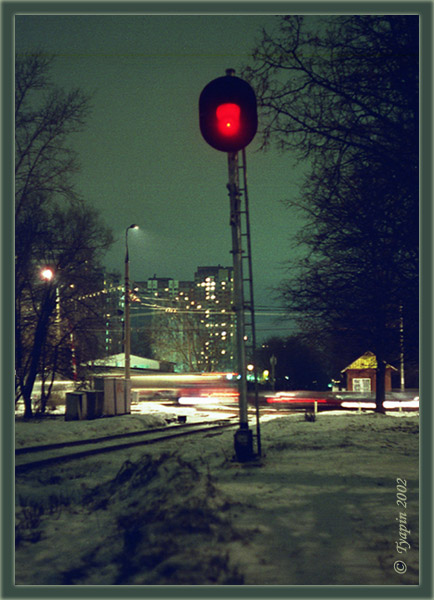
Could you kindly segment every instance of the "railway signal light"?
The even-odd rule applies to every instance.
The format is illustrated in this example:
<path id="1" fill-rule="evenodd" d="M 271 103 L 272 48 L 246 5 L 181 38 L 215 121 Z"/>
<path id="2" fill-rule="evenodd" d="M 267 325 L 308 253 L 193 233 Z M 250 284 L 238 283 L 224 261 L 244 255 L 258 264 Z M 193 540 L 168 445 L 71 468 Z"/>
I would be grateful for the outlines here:
<path id="1" fill-rule="evenodd" d="M 218 106 L 216 110 L 217 126 L 220 133 L 224 136 L 232 137 L 238 134 L 240 127 L 240 115 L 241 109 L 237 104 L 231 103 L 225 103 Z"/>
<path id="2" fill-rule="evenodd" d="M 248 145 L 256 134 L 258 119 L 255 93 L 249 84 L 244 80 L 233 75 L 233 70 L 228 69 L 225 76 L 217 78 L 205 86 L 199 98 L 199 122 L 202 135 L 207 143 L 218 150 L 226 152 L 236 152 Z"/>

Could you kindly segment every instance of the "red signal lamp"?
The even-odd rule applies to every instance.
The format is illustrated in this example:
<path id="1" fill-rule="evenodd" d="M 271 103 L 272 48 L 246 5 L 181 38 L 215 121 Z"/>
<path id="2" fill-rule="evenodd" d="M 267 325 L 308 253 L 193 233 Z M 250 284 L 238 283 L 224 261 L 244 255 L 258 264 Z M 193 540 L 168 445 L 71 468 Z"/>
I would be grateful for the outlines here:
<path id="1" fill-rule="evenodd" d="M 231 103 L 225 103 L 218 106 L 216 111 L 217 123 L 218 129 L 222 135 L 229 136 L 235 135 L 239 132 L 240 126 L 240 117 L 241 109 L 237 104 Z"/>
<path id="2" fill-rule="evenodd" d="M 200 94 L 199 103 L 199 126 L 203 137 L 208 144 L 219 151 L 230 152 L 236 152 L 246 147 L 254 139 L 258 122 L 255 92 L 247 82 L 233 75 L 233 70 L 228 69 L 226 76 L 215 79 L 206 85 Z"/>

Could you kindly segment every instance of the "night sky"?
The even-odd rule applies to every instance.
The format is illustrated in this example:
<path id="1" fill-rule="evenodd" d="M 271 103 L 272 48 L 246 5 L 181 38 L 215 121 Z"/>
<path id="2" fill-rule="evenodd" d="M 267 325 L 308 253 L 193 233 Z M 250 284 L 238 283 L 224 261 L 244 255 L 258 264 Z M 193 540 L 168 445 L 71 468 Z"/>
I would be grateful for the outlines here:
<path id="1" fill-rule="evenodd" d="M 263 27 L 272 29 L 277 17 L 265 15 L 56 15 L 36 15 L 16 15 L 15 40 L 17 52 L 39 48 L 57 55 L 52 73 L 54 82 L 63 88 L 78 87 L 93 94 L 92 112 L 84 132 L 74 136 L 73 145 L 79 154 L 82 172 L 76 176 L 77 189 L 86 200 L 97 208 L 114 233 L 116 242 L 104 261 L 108 269 L 123 273 L 125 228 L 136 222 L 141 230 L 129 232 L 130 268 L 132 279 L 142 281 L 153 275 L 191 281 L 198 266 L 232 264 L 229 212 L 227 155 L 208 146 L 200 134 L 198 120 L 198 101 L 200 93 L 208 82 L 225 74 L 226 68 L 234 68 L 237 75 L 247 62 Z M 247 148 L 247 163 L 255 300 L 258 311 L 257 318 L 258 338 L 288 333 L 288 323 L 276 324 L 274 316 L 263 316 L 264 309 L 279 306 L 271 296 L 270 288 L 277 285 L 285 275 L 284 263 L 290 257 L 290 242 L 301 222 L 282 204 L 282 200 L 298 196 L 303 170 L 289 153 L 282 154 L 273 149 L 265 153 L 258 151 L 260 139 L 258 135 Z"/>

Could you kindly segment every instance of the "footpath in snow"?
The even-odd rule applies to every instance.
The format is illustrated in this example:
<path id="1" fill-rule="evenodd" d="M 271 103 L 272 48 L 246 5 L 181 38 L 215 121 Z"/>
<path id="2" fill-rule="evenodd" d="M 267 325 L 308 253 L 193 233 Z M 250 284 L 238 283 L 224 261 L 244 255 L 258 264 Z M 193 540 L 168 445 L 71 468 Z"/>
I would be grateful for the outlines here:
<path id="1" fill-rule="evenodd" d="M 257 463 L 241 464 L 233 461 L 233 429 L 166 441 L 163 446 L 148 446 L 67 463 L 16 476 L 16 585 L 298 585 L 418 585 L 419 413 L 320 413 L 315 422 L 305 422 L 303 415 L 280 417 L 261 423 L 263 457 Z M 31 423 L 16 421 L 16 446 L 25 446 L 157 426 L 165 422 L 162 416 L 131 415 L 86 422 L 66 422 L 61 418 Z"/>

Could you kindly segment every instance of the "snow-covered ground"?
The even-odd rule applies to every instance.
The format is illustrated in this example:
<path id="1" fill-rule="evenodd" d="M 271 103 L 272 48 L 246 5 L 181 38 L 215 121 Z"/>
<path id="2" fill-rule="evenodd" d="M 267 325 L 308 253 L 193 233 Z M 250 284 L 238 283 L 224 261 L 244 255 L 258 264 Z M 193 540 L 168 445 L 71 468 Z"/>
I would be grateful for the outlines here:
<path id="1" fill-rule="evenodd" d="M 149 446 L 110 453 L 16 476 L 16 585 L 24 585 L 354 585 L 418 585 L 419 413 L 335 413 L 318 413 L 316 422 L 307 422 L 301 414 L 261 420 L 263 455 L 258 462 L 242 464 L 233 461 L 233 429 L 165 441 L 164 447 Z M 61 417 L 37 422 L 16 422 L 16 447 L 160 426 L 177 415 L 172 410 L 148 405 L 147 413 L 78 422 L 64 421 Z"/>
<path id="2" fill-rule="evenodd" d="M 102 418 L 94 420 L 72 421 L 65 422 L 64 418 L 65 408 L 61 407 L 57 410 L 50 413 L 49 417 L 41 419 L 36 418 L 32 421 L 15 420 L 15 444 L 17 448 L 46 444 L 52 444 L 65 441 L 73 441 L 84 438 L 100 437 L 137 431 L 170 425 L 178 424 L 178 416 L 185 416 L 189 423 L 209 420 L 217 418 L 213 412 L 207 411 L 197 411 L 193 408 L 187 407 L 168 406 L 155 402 L 140 403 L 132 407 L 132 414 L 123 416 Z M 15 416 L 22 417 L 22 411 Z M 225 419 L 225 413 L 219 416 Z"/>

